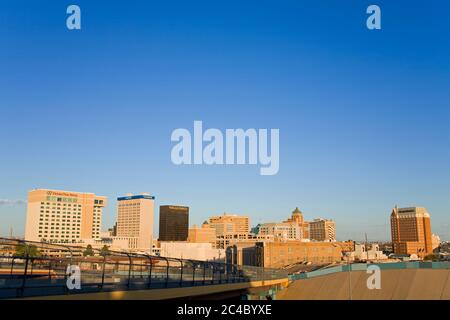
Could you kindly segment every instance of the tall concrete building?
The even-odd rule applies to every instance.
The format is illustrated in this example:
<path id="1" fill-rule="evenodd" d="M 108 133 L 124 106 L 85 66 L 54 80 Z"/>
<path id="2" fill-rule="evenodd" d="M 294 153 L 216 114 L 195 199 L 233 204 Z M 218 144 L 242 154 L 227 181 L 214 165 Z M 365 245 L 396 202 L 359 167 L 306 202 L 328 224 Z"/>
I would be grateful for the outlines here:
<path id="1" fill-rule="evenodd" d="M 292 223 L 296 224 L 300 227 L 301 237 L 303 239 L 310 239 L 310 231 L 309 222 L 305 221 L 303 215 L 303 214 L 299 209 L 297 206 L 296 208 L 292 213 L 291 218 L 290 218 L 284 222 L 287 223 Z"/>
<path id="2" fill-rule="evenodd" d="M 310 231 L 310 238 L 311 240 L 322 241 L 327 241 L 331 242 L 336 240 L 336 226 L 334 221 L 320 218 L 309 223 Z"/>
<path id="3" fill-rule="evenodd" d="M 232 214 L 228 214 L 224 213 L 223 215 L 219 216 L 213 216 L 209 218 L 209 222 L 210 226 L 216 230 L 216 236 L 222 236 L 232 234 L 249 234 L 249 228 L 250 222 L 248 216 L 241 216 Z"/>
<path id="4" fill-rule="evenodd" d="M 159 234 L 159 241 L 187 241 L 188 237 L 189 229 L 189 207 L 182 206 L 168 205 L 160 206 Z"/>
<path id="5" fill-rule="evenodd" d="M 90 193 L 85 193 L 66 191 L 43 189 L 36 189 L 28 193 L 28 202 L 25 232 L 25 240 L 34 241 L 45 241 L 55 243 L 76 243 L 85 240 L 96 240 L 100 239 L 100 234 L 102 214 L 102 210 L 106 206 L 107 198 Z"/>
<path id="6" fill-rule="evenodd" d="M 152 246 L 153 236 L 154 206 L 155 197 L 148 195 L 150 194 L 134 195 L 130 194 L 126 196 L 117 198 L 118 203 L 117 210 L 117 215 L 116 238 L 128 239 L 129 247 L 133 249 L 147 250 L 151 250 Z"/>
<path id="7" fill-rule="evenodd" d="M 430 216 L 426 209 L 422 207 L 399 208 L 395 207 L 392 211 L 391 218 L 391 231 L 394 254 L 416 254 L 422 258 L 428 254 L 432 254 L 432 234 L 431 229 Z"/>

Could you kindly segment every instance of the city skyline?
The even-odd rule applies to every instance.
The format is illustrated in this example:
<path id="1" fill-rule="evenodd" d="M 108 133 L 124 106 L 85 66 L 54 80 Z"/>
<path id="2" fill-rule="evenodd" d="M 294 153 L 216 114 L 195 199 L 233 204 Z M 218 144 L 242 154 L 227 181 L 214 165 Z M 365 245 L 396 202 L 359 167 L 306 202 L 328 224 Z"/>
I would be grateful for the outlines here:
<path id="1" fill-rule="evenodd" d="M 450 239 L 450 187 L 449 150 L 450 50 L 446 12 L 450 5 L 445 0 L 429 6 L 408 1 L 378 1 L 383 11 L 383 29 L 374 31 L 366 29 L 367 3 L 281 1 L 276 3 L 229 1 L 225 2 L 167 3 L 138 2 L 124 8 L 123 4 L 76 1 L 82 10 L 83 28 L 70 32 L 65 25 L 67 4 L 47 0 L 24 5 L 21 1 L 0 3 L 0 36 L 2 40 L 0 85 L 2 89 L 0 134 L 3 138 L 0 174 L 0 234 L 8 236 L 10 225 L 18 235 L 24 233 L 27 192 L 35 188 L 85 190 L 114 199 L 119 195 L 147 191 L 156 197 L 155 206 L 177 203 L 191 207 L 191 224 L 200 225 L 206 217 L 224 212 L 249 215 L 253 225 L 263 222 L 283 221 L 297 205 L 309 221 L 317 217 L 327 217 L 336 221 L 339 239 L 363 239 L 365 233 L 373 240 L 390 239 L 389 213 L 395 207 L 425 206 L 433 216 L 433 233 L 439 234 L 443 240 Z M 175 166 L 171 161 L 171 133 L 178 128 L 190 128 L 197 119 L 207 128 L 280 128 L 280 167 L 277 176 L 260 176 L 255 166 Z M 115 203 L 104 208 L 102 229 L 113 226 L 116 215 Z"/>
<path id="2" fill-rule="evenodd" d="M 189 215 L 190 207 L 183 204 L 156 204 L 156 197 L 144 191 L 141 195 L 134 195 L 130 193 L 126 196 L 116 196 L 117 202 L 109 202 L 108 197 L 100 196 L 108 203 L 105 207 L 102 200 L 102 211 L 113 203 L 115 207 L 115 216 L 111 225 L 105 225 L 101 222 L 99 231 L 106 231 L 115 226 L 120 218 L 119 206 L 121 201 L 146 198 L 151 199 L 155 204 L 151 206 L 151 215 L 149 225 L 153 226 L 149 234 L 155 240 L 159 238 L 160 234 L 159 225 L 153 221 L 160 220 L 160 209 L 166 207 L 170 207 L 186 209 Z M 223 211 L 223 214 L 211 214 L 199 219 L 205 221 L 210 220 L 213 218 L 230 217 L 237 216 L 239 218 L 247 216 L 250 222 L 248 229 L 248 233 L 254 227 L 260 224 L 281 224 L 292 223 L 291 217 L 286 221 L 287 215 L 276 221 L 269 221 L 265 220 L 258 222 L 253 222 L 252 217 L 240 212 L 231 212 Z M 91 192 L 86 192 L 62 190 L 44 188 L 46 189 L 36 189 L 30 190 L 33 198 L 35 193 L 42 194 L 52 192 L 59 194 L 66 192 L 72 195 L 77 194 L 90 197 L 99 197 Z M 327 217 L 324 220 L 323 217 L 315 216 L 315 217 L 304 220 L 308 225 L 318 221 L 331 221 L 336 229 L 336 220 L 332 217 Z M 368 233 L 363 231 L 361 238 L 350 238 L 340 237 L 338 232 L 336 238 L 339 241 L 353 240 L 356 241 L 367 241 Z M 388 221 L 388 235 L 384 238 L 371 238 L 370 241 L 391 241 L 391 229 L 392 225 Z M 190 221 L 187 225 L 187 229 L 204 224 L 201 222 L 194 222 Z M 303 212 L 296 207 L 292 214 L 299 213 L 304 218 Z M 25 236 L 25 231 L 23 235 L 15 233 L 12 236 L 21 237 Z M 153 207 L 159 207 L 159 211 L 153 213 Z M 27 204 L 27 201 L 16 201 L 21 204 Z M 104 218 L 104 214 L 102 214 L 100 221 L 103 222 Z M 442 236 L 432 229 L 432 233 Z M 23 222 L 24 230 L 26 220 L 25 218 Z M 8 228 L 10 234 L 14 229 Z M 408 206 L 405 208 L 411 208 L 416 206 Z M 441 240 L 447 240 L 444 236 Z M 395 205 L 394 210 L 399 206 Z M 0 234 L 0 237 L 5 235 Z"/>

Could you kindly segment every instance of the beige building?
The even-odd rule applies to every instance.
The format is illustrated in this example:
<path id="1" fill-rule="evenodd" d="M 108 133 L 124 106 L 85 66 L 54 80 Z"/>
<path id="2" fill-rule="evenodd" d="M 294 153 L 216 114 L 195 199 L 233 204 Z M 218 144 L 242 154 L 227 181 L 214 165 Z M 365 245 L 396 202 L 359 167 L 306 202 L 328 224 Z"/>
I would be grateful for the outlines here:
<path id="1" fill-rule="evenodd" d="M 235 245 L 239 243 L 247 243 L 268 242 L 273 242 L 275 239 L 273 235 L 262 235 L 258 234 L 256 235 L 248 233 L 228 234 L 216 236 L 216 248 L 225 249 L 231 246 Z"/>
<path id="2" fill-rule="evenodd" d="M 310 238 L 311 240 L 320 241 L 335 241 L 336 239 L 336 226 L 334 221 L 320 218 L 309 223 L 310 233 Z"/>
<path id="3" fill-rule="evenodd" d="M 295 264 L 308 262 L 316 264 L 320 264 L 339 263 L 342 259 L 342 251 L 341 247 L 338 243 L 322 242 L 313 242 L 291 241 L 286 242 L 278 241 L 273 242 L 267 242 L 263 243 L 259 242 L 252 245 L 248 243 L 241 243 L 227 249 L 227 262 L 234 261 L 239 264 L 250 265 L 269 268 L 284 268 Z"/>
<path id="4" fill-rule="evenodd" d="M 116 235 L 113 240 L 122 241 L 127 244 L 128 249 L 136 249 L 150 251 L 152 247 L 153 233 L 154 209 L 154 197 L 147 194 L 137 195 L 130 194 L 125 197 L 120 197 L 117 199 L 118 203 L 117 210 L 117 224 Z"/>
<path id="5" fill-rule="evenodd" d="M 285 240 L 301 240 L 302 236 L 301 229 L 299 225 L 295 223 L 267 223 L 259 225 L 259 231 L 258 235 L 262 235 L 263 236 L 267 235 L 271 235 L 278 239 Z"/>
<path id="6" fill-rule="evenodd" d="M 299 226 L 302 240 L 303 239 L 310 239 L 310 231 L 309 222 L 305 221 L 304 218 L 303 213 L 299 210 L 298 206 L 292 213 L 291 218 L 287 219 L 284 223 L 293 223 Z"/>
<path id="7" fill-rule="evenodd" d="M 258 244 L 256 248 L 257 258 L 257 265 L 262 267 L 275 268 L 282 268 L 294 264 L 304 262 L 310 262 L 316 264 L 324 264 L 340 262 L 342 257 L 341 247 L 335 243 L 319 242 L 276 242 L 270 243 Z"/>
<path id="8" fill-rule="evenodd" d="M 438 250 L 440 246 L 441 242 L 441 240 L 439 236 L 435 234 L 432 234 L 432 248 L 433 252 L 436 250 Z"/>
<path id="9" fill-rule="evenodd" d="M 223 215 L 219 216 L 214 216 L 209 218 L 209 222 L 210 226 L 216 230 L 216 235 L 221 236 L 229 234 L 245 234 L 249 232 L 249 228 L 250 222 L 248 216 L 242 216 L 224 213 Z"/>
<path id="10" fill-rule="evenodd" d="M 348 257 L 348 261 L 380 261 L 387 260 L 388 258 L 380 249 L 379 245 L 377 244 L 371 244 L 369 249 L 365 244 L 355 244 L 355 250 L 352 252 L 348 252 L 345 254 L 346 260 Z"/>
<path id="11" fill-rule="evenodd" d="M 160 242 L 159 255 L 163 257 L 181 259 L 188 259 L 202 261 L 218 261 L 225 260 L 225 251 L 220 249 L 214 249 L 211 243 L 200 243 L 178 242 Z"/>
<path id="12" fill-rule="evenodd" d="M 409 255 L 416 254 L 420 259 L 433 252 L 432 245 L 432 236 L 430 219 L 430 215 L 425 208 L 421 207 L 399 208 L 395 207 L 392 212 L 391 217 L 391 231 L 394 254 L 407 254 Z"/>
<path id="13" fill-rule="evenodd" d="M 210 227 L 210 225 L 206 222 L 200 227 L 199 227 L 195 225 L 189 229 L 188 238 L 188 242 L 193 243 L 211 243 L 214 247 L 216 243 L 216 231 L 215 229 Z"/>
<path id="14" fill-rule="evenodd" d="M 46 241 L 56 243 L 75 243 L 93 239 L 95 240 L 100 239 L 100 235 L 102 214 L 102 210 L 106 206 L 107 198 L 88 193 L 43 189 L 36 189 L 28 193 L 28 202 L 25 231 L 25 240 L 32 241 Z"/>

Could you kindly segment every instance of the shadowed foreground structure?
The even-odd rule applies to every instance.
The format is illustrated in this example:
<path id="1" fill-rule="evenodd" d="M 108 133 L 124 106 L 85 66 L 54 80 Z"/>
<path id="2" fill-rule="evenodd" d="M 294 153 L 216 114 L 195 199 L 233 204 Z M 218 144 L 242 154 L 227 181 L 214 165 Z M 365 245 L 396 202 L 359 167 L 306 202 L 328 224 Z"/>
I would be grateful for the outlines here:
<path id="1" fill-rule="evenodd" d="M 240 266 L 228 263 L 171 258 L 126 252 L 111 251 L 107 248 L 100 250 L 68 245 L 0 238 L 0 299 L 34 298 L 45 299 L 175 299 L 195 297 L 212 299 L 241 298 L 262 300 L 268 296 L 275 297 L 277 292 L 288 285 L 289 280 L 287 271 L 283 270 L 249 266 Z"/>
<path id="2" fill-rule="evenodd" d="M 381 290 L 369 290 L 367 287 L 367 279 L 371 276 L 364 271 L 340 272 L 318 277 L 296 280 L 289 287 L 278 293 L 277 298 L 281 300 L 394 300 L 450 300 L 450 269 L 394 269 L 394 270 L 381 270 Z"/>

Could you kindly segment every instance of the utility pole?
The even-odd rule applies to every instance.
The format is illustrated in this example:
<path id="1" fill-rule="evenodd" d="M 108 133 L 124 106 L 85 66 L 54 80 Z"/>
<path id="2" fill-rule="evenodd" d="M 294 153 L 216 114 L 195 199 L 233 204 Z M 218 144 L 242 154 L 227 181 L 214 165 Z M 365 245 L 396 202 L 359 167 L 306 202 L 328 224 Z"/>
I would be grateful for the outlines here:
<path id="1" fill-rule="evenodd" d="M 347 255 L 347 261 L 349 280 L 349 300 L 352 300 L 352 289 L 351 272 L 350 257 L 351 256 Z"/>
<path id="2" fill-rule="evenodd" d="M 368 242 L 367 233 L 365 233 L 365 243 L 366 259 L 366 264 L 369 259 L 368 248 Z"/>

